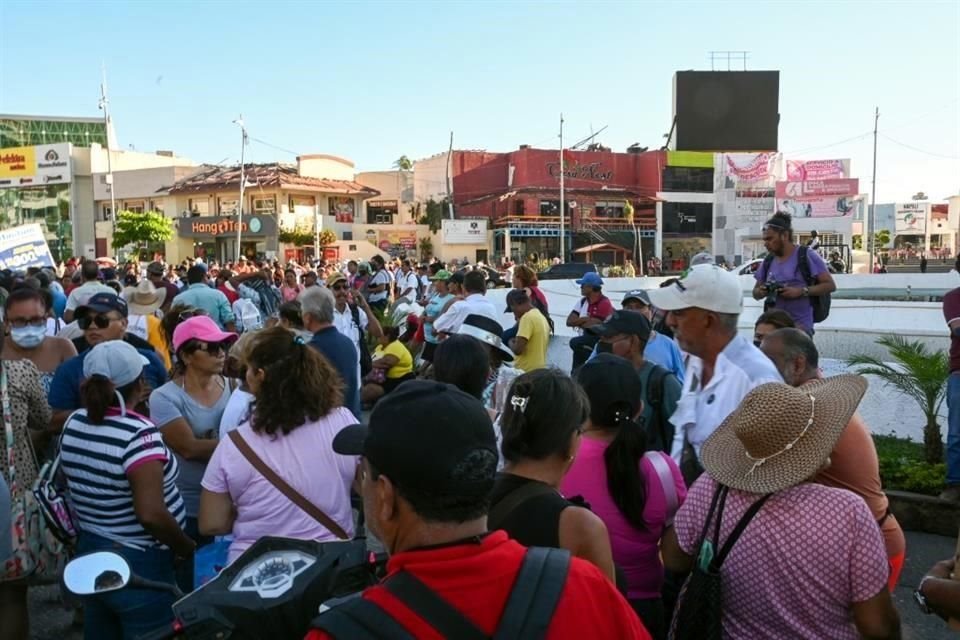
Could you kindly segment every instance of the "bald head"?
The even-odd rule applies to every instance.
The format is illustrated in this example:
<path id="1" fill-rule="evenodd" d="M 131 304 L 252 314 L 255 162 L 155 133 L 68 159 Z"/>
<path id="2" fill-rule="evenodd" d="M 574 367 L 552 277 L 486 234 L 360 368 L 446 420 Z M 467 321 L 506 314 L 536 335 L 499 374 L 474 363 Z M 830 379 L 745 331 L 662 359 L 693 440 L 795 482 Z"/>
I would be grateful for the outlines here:
<path id="1" fill-rule="evenodd" d="M 819 355 L 815 345 L 810 337 L 802 331 L 794 328 L 784 328 L 771 333 L 764 338 L 760 348 L 768 356 L 778 369 L 787 384 L 794 386 L 799 386 L 812 379 L 817 378 L 819 365 Z"/>

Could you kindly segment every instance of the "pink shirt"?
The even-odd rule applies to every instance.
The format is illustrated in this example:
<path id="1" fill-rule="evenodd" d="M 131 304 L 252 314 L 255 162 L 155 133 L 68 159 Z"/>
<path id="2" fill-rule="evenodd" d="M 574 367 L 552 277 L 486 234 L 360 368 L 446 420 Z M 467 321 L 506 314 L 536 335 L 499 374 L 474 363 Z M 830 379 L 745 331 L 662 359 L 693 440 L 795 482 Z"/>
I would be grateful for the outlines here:
<path id="1" fill-rule="evenodd" d="M 268 436 L 254 433 L 248 422 L 237 430 L 265 463 L 290 485 L 340 525 L 349 535 L 353 534 L 353 520 L 350 500 L 350 489 L 358 462 L 358 457 L 340 455 L 333 452 L 331 444 L 336 434 L 344 428 L 357 422 L 349 410 L 339 406 L 316 422 L 308 423 L 285 435 Z M 336 541 L 337 537 L 293 503 L 256 471 L 237 449 L 230 439 L 226 438 L 219 443 L 206 469 L 202 482 L 203 488 L 216 493 L 229 493 L 237 510 L 228 560 L 232 562 L 259 538 L 267 535 L 319 541 Z"/>
<path id="2" fill-rule="evenodd" d="M 291 289 L 284 284 L 280 288 L 282 296 L 283 302 L 290 302 L 295 301 L 303 289 L 302 285 L 297 285 Z"/>
<path id="3" fill-rule="evenodd" d="M 604 455 L 608 443 L 594 438 L 584 437 L 574 462 L 561 484 L 561 491 L 566 497 L 583 496 L 593 512 L 601 518 L 608 529 L 614 561 L 624 571 L 628 588 L 627 596 L 631 599 L 660 598 L 664 573 L 659 547 L 667 518 L 667 504 L 665 492 L 653 464 L 644 458 L 640 462 L 640 473 L 644 483 L 646 499 L 643 514 L 646 530 L 640 530 L 632 526 L 616 505 L 608 491 Z M 669 455 L 661 454 L 671 470 L 679 504 L 686 498 L 686 488 L 681 474 L 676 464 Z"/>
<path id="4" fill-rule="evenodd" d="M 868 507 L 861 497 L 848 491 L 806 482 L 777 493 L 765 503 L 732 548 L 722 568 L 724 637 L 731 639 L 777 638 L 781 640 L 806 638 L 859 639 L 851 611 L 853 603 L 866 601 L 887 588 L 888 564 L 882 535 Z M 677 515 L 675 526 L 680 548 L 686 553 L 695 555 L 717 482 L 704 473 L 691 488 L 686 502 Z M 747 508 L 760 496 L 730 489 L 721 523 L 721 546 Z"/>

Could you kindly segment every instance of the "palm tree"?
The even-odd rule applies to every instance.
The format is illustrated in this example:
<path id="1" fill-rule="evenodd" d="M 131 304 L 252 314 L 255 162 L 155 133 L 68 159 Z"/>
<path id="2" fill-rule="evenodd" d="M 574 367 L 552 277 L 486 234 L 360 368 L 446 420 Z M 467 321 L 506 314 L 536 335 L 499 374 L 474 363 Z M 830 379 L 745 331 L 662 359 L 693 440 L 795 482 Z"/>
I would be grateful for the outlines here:
<path id="1" fill-rule="evenodd" d="M 404 154 L 393 163 L 393 167 L 401 171 L 410 171 L 413 167 L 413 162 Z"/>
<path id="2" fill-rule="evenodd" d="M 847 360 L 848 365 L 858 367 L 857 373 L 877 376 L 887 385 L 891 386 L 914 399 L 920 406 L 926 419 L 924 430 L 924 445 L 926 461 L 932 465 L 943 461 L 943 447 L 938 415 L 946 394 L 946 385 L 949 374 L 949 359 L 945 351 L 929 351 L 921 341 L 909 341 L 898 335 L 886 335 L 875 342 L 888 350 L 894 362 L 889 364 L 878 358 L 862 354 L 853 356 Z"/>

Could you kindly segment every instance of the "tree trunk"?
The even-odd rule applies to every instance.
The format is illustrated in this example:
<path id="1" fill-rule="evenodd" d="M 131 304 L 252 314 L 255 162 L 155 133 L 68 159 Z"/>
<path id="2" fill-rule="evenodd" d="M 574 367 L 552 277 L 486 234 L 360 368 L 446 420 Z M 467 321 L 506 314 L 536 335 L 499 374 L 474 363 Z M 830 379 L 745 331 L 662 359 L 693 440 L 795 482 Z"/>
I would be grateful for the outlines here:
<path id="1" fill-rule="evenodd" d="M 924 449 L 926 462 L 930 464 L 937 464 L 943 462 L 943 447 L 940 428 L 935 416 L 928 417 L 927 424 L 924 430 Z"/>

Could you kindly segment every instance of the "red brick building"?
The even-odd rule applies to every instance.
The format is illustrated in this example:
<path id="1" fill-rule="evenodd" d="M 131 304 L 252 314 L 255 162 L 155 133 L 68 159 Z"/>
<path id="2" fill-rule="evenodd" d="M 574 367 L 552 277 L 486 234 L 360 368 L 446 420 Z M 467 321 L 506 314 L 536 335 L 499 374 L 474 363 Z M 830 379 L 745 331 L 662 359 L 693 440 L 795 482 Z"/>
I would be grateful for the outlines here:
<path id="1" fill-rule="evenodd" d="M 498 256 L 528 257 L 535 252 L 539 257 L 553 257 L 559 253 L 560 218 L 560 151 L 523 147 L 510 153 L 492 153 L 477 151 L 455 151 L 451 159 L 453 199 L 457 218 L 489 218 L 495 231 L 494 254 Z M 628 201 L 634 209 L 634 223 L 640 231 L 644 255 L 652 255 L 656 226 L 656 194 L 660 189 L 664 154 L 660 152 L 628 153 L 565 150 L 564 157 L 565 232 L 568 252 L 582 245 L 610 242 L 634 251 L 634 228 L 624 216 Z"/>

